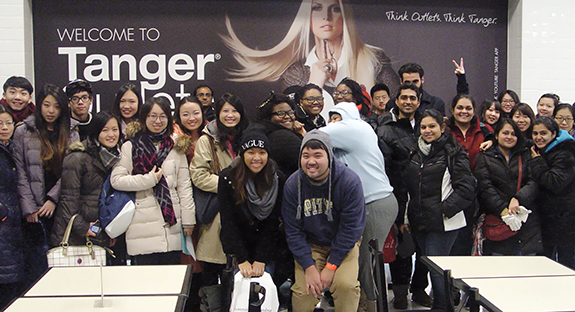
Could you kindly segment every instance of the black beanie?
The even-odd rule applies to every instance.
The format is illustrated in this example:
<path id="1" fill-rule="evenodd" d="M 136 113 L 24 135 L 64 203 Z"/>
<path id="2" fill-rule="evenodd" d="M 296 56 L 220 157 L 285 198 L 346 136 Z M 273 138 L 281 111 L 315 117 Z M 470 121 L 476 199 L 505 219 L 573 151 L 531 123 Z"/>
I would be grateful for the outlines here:
<path id="1" fill-rule="evenodd" d="M 240 149 L 241 155 L 247 150 L 254 147 L 259 148 L 264 148 L 269 154 L 270 150 L 270 145 L 269 140 L 264 132 L 265 129 L 263 125 L 257 124 L 251 124 L 243 133 L 242 138 L 240 142 Z"/>

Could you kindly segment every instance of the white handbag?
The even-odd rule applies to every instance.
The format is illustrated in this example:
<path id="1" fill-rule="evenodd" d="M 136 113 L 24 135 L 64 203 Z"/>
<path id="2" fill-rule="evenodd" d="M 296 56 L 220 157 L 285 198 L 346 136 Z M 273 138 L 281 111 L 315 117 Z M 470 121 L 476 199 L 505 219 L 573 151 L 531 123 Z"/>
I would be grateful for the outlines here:
<path id="1" fill-rule="evenodd" d="M 250 293 L 255 293 L 252 295 L 257 296 L 257 303 L 253 303 L 254 306 L 258 304 L 261 312 L 277 312 L 279 309 L 279 302 L 277 288 L 272 279 L 271 275 L 265 271 L 261 277 L 247 278 L 243 277 L 239 271 L 234 277 L 234 287 L 230 309 L 230 312 L 243 312 L 250 311 Z"/>
<path id="2" fill-rule="evenodd" d="M 68 224 L 62 240 L 59 246 L 52 248 L 47 252 L 48 266 L 53 267 L 87 266 L 106 266 L 106 251 L 113 255 L 112 251 L 106 248 L 93 244 L 86 236 L 86 245 L 76 246 L 69 246 L 68 242 L 74 220 L 77 215 L 74 215 L 70 220 Z"/>

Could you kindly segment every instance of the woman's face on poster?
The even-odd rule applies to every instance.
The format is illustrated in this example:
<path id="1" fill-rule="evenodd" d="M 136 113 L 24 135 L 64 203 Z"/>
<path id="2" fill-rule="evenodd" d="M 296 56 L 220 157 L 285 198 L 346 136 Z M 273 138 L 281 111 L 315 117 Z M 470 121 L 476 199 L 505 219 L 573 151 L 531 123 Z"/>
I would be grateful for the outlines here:
<path id="1" fill-rule="evenodd" d="M 329 40 L 334 38 L 341 37 L 343 33 L 343 18 L 342 9 L 339 3 L 339 0 L 312 0 L 311 24 L 312 32 L 318 38 L 323 40 L 325 39 Z"/>

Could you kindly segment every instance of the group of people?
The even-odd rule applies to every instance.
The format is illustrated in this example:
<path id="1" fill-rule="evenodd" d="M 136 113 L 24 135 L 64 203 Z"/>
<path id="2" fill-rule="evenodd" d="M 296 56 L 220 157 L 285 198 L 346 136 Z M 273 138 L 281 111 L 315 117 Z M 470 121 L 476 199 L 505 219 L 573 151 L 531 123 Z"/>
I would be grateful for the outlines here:
<path id="1" fill-rule="evenodd" d="M 118 89 L 111 111 L 92 112 L 93 90 L 89 81 L 73 80 L 63 88 L 49 83 L 36 92 L 36 106 L 32 101 L 33 87 L 23 76 L 6 80 L 0 112 L 0 184 L 0 306 L 4 306 L 33 283 L 48 269 L 46 251 L 62 242 L 67 225 L 73 219 L 69 245 L 92 243 L 112 248 L 116 257 L 108 259 L 109 265 L 149 265 L 193 263 L 194 273 L 190 310 L 198 303 L 198 288 L 220 284 L 228 255 L 234 255 L 239 273 L 247 278 L 271 274 L 277 286 L 291 285 L 291 298 L 281 302 L 295 311 L 312 311 L 322 296 L 331 295 L 336 311 L 376 310 L 376 295 L 368 242 L 377 238 L 379 251 L 389 233 L 414 237 L 416 259 L 413 277 L 411 254 L 399 254 L 390 265 L 396 309 L 406 309 L 410 289 L 414 303 L 442 309 L 447 305 L 442 276 L 431 273 L 433 299 L 426 293 L 428 271 L 420 261 L 420 256 L 447 255 L 547 255 L 575 269 L 575 213 L 569 207 L 575 203 L 575 148 L 572 104 L 562 104 L 556 94 L 544 94 L 537 105 L 537 115 L 509 89 L 496 100 L 483 101 L 478 107 L 469 92 L 462 60 L 456 64 L 457 86 L 448 119 L 443 101 L 423 90 L 424 70 L 413 62 L 401 66 L 396 94 L 384 83 L 376 83 L 369 92 L 354 79 L 343 78 L 328 95 L 325 89 L 313 83 L 289 87 L 281 94 L 273 92 L 256 108 L 256 118 L 250 121 L 239 96 L 227 92 L 217 97 L 208 85 L 197 86 L 192 95 L 181 99 L 173 113 L 168 100 L 160 96 L 142 100 L 138 84 L 126 83 Z M 92 227 L 99 224 L 99 199 L 106 178 L 117 191 L 135 192 L 135 214 L 126 233 L 114 239 Z M 516 235 L 499 241 L 482 238 L 481 226 L 487 214 L 501 218 Z M 213 219 L 199 223 L 193 194 L 216 194 L 219 210 Z M 185 237 L 192 237 L 196 258 L 182 252 Z M 335 105 L 322 117 L 326 95 Z"/>

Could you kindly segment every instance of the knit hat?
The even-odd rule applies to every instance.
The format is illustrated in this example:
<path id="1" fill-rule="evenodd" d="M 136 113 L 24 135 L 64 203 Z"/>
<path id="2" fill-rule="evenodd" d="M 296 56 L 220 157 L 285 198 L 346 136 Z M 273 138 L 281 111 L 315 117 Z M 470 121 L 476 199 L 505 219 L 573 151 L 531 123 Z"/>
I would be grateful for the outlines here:
<path id="1" fill-rule="evenodd" d="M 265 129 L 263 125 L 257 124 L 252 124 L 244 131 L 240 143 L 240 151 L 242 155 L 247 149 L 253 148 L 260 148 L 265 149 L 269 154 L 270 150 L 270 144 L 269 140 L 265 134 Z"/>

